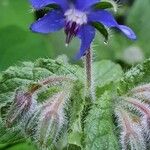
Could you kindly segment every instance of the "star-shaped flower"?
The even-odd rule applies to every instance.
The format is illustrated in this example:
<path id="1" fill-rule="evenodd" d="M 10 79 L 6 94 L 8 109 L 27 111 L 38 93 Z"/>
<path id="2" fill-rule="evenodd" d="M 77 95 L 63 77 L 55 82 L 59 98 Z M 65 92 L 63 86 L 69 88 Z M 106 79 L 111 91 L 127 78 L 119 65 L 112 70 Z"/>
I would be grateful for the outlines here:
<path id="1" fill-rule="evenodd" d="M 113 27 L 117 28 L 121 31 L 130 39 L 135 40 L 136 36 L 132 30 L 128 27 L 123 25 L 119 25 L 114 18 L 111 13 L 105 10 L 101 9 L 95 9 L 95 5 L 102 2 L 99 1 L 101 0 L 30 0 L 31 3 L 33 7 L 37 10 L 41 9 L 48 5 L 50 6 L 54 4 L 58 6 L 58 7 L 59 8 L 50 10 L 46 15 L 31 25 L 31 30 L 34 32 L 42 33 L 46 34 L 54 32 L 59 30 L 63 28 L 66 34 L 66 44 L 69 44 L 72 38 L 76 36 L 81 39 L 81 46 L 77 56 L 79 58 L 85 55 L 87 50 L 89 49 L 92 42 L 95 36 L 95 27 L 91 24 L 95 22 L 102 24 L 107 27 L 109 28 Z"/>

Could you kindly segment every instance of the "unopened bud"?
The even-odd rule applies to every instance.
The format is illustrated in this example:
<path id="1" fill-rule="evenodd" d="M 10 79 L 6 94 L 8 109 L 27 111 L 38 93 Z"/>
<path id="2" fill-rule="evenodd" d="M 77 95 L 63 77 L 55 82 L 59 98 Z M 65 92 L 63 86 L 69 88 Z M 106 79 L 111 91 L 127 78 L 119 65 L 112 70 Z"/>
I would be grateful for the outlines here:
<path id="1" fill-rule="evenodd" d="M 150 104 L 150 84 L 143 84 L 145 85 L 141 85 L 136 87 L 132 89 L 130 93 L 132 94 L 132 96 L 145 102 Z"/>
<path id="2" fill-rule="evenodd" d="M 143 127 L 145 129 L 145 133 L 146 132 L 148 137 L 150 137 L 149 133 L 150 135 L 150 110 L 149 105 L 139 101 L 138 99 L 132 98 L 128 97 L 130 98 L 126 98 L 127 101 L 133 105 L 133 107 L 134 107 L 139 110 L 142 116 L 141 117 L 141 123 Z"/>
<path id="3" fill-rule="evenodd" d="M 69 97 L 68 96 L 65 92 L 60 92 L 56 94 L 50 99 L 50 100 L 44 103 L 31 118 L 28 123 L 26 131 L 29 131 L 29 128 L 32 129 L 32 133 L 34 133 L 33 137 L 32 137 L 41 149 L 46 149 L 56 142 L 57 138 L 60 134 L 61 130 L 64 126 L 66 122 L 64 110 L 65 105 L 66 107 L 66 102 Z M 37 125 L 36 127 L 34 126 Z"/>
<path id="4" fill-rule="evenodd" d="M 10 127 L 20 121 L 22 121 L 23 118 L 24 120 L 26 116 L 30 114 L 32 110 L 36 107 L 36 101 L 34 100 L 33 99 L 32 93 L 28 92 L 24 92 L 24 91 L 17 90 L 15 94 L 14 102 L 13 103 L 7 115 L 6 116 L 6 126 L 9 127 Z"/>
<path id="5" fill-rule="evenodd" d="M 69 77 L 63 76 L 53 76 L 46 78 L 38 82 L 43 85 L 53 85 L 62 84 L 64 82 L 73 82 L 74 80 L 74 79 Z"/>
<path id="6" fill-rule="evenodd" d="M 144 91 L 145 92 L 134 93 L 133 96 L 134 97 L 143 101 L 149 104 L 150 104 L 150 92 Z"/>
<path id="7" fill-rule="evenodd" d="M 143 84 L 145 85 L 141 85 L 136 87 L 131 90 L 131 92 L 132 94 L 144 92 L 150 92 L 150 84 Z"/>
<path id="8" fill-rule="evenodd" d="M 131 119 L 130 114 L 126 112 L 126 111 L 122 109 L 124 108 L 119 108 L 119 106 L 116 110 L 116 116 L 118 117 L 118 121 L 119 125 L 121 128 L 121 134 L 120 139 L 122 147 L 122 150 L 146 150 L 146 147 L 144 139 L 142 132 L 142 128 L 135 122 Z"/>

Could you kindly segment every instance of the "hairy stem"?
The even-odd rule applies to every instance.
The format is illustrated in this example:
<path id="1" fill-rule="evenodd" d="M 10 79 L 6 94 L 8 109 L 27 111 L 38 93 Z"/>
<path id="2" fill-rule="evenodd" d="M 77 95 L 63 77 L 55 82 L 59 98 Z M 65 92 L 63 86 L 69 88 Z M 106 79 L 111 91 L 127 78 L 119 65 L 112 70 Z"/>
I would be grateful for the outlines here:
<path id="1" fill-rule="evenodd" d="M 90 97 L 94 100 L 95 99 L 95 95 L 94 90 L 93 83 L 92 68 L 92 54 L 91 47 L 86 54 L 85 57 L 85 63 L 86 77 L 86 87 L 87 93 L 86 93 L 88 97 Z"/>

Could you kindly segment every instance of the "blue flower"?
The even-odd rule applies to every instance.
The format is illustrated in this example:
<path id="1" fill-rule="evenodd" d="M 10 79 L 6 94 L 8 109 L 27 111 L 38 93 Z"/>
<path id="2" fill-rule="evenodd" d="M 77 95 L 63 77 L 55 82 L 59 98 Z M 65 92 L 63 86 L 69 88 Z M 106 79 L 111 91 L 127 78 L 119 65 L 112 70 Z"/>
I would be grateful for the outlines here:
<path id="1" fill-rule="evenodd" d="M 121 31 L 130 39 L 135 40 L 136 36 L 132 30 L 128 27 L 123 25 L 119 25 L 111 14 L 111 13 L 105 10 L 98 10 L 93 8 L 94 5 L 100 2 L 100 0 L 30 0 L 31 3 L 33 7 L 37 10 L 44 8 L 45 6 L 54 4 L 60 7 L 57 8 L 50 11 L 42 18 L 37 21 L 31 25 L 31 30 L 34 32 L 42 33 L 46 34 L 50 33 L 55 32 L 63 28 L 66 34 L 66 44 L 69 44 L 73 37 L 77 36 L 81 41 L 81 46 L 77 56 L 79 58 L 85 55 L 87 50 L 89 49 L 92 42 L 95 36 L 95 29 L 92 25 L 93 22 L 98 22 L 109 28 L 113 27 L 117 28 Z"/>

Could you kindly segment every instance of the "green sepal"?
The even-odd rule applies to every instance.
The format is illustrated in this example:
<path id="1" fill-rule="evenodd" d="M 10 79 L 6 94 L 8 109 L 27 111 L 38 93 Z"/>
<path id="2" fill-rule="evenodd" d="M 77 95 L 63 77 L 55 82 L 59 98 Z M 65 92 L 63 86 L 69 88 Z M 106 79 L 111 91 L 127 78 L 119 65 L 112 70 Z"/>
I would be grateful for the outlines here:
<path id="1" fill-rule="evenodd" d="M 44 12 L 47 12 L 53 10 L 60 9 L 60 6 L 56 4 L 51 4 L 47 6 L 46 6 L 44 10 L 46 11 Z"/>
<path id="2" fill-rule="evenodd" d="M 108 9 L 113 8 L 116 13 L 117 9 L 117 4 L 112 0 L 104 0 L 100 2 L 95 4 L 94 7 L 95 10 L 104 9 Z"/>
<path id="3" fill-rule="evenodd" d="M 108 31 L 104 25 L 98 22 L 93 22 L 91 23 L 93 27 L 94 27 L 104 36 L 105 40 L 106 44 L 107 43 L 109 36 L 109 35 Z"/>

